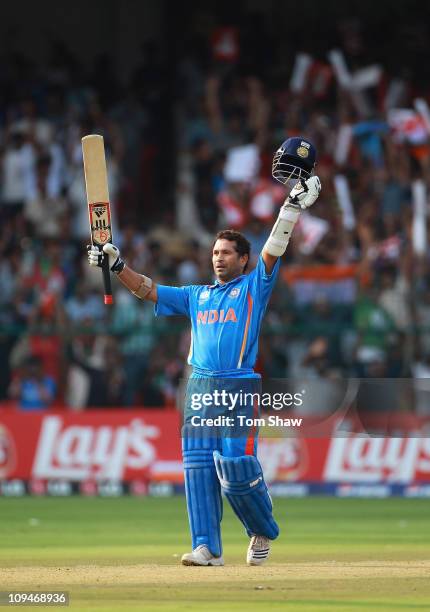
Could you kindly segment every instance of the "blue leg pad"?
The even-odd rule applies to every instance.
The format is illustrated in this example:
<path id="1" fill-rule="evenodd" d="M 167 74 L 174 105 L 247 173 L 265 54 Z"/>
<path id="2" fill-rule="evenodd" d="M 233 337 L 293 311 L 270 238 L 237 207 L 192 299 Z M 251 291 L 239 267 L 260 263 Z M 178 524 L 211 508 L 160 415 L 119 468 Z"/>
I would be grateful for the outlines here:
<path id="1" fill-rule="evenodd" d="M 216 450 L 213 454 L 216 469 L 222 490 L 229 501 L 234 511 L 245 527 L 248 535 L 262 535 L 274 540 L 279 534 L 279 528 L 272 514 L 272 503 L 264 480 L 261 466 L 257 458 L 251 455 L 238 457 L 224 457 Z"/>
<path id="2" fill-rule="evenodd" d="M 222 517 L 222 500 L 219 480 L 216 473 L 213 456 L 213 448 L 200 448 L 210 446 L 207 439 L 201 439 L 183 438 L 183 459 L 186 497 L 190 529 L 192 538 L 192 546 L 193 550 L 198 546 L 203 544 L 207 546 L 213 555 L 218 556 L 222 555 L 222 549 L 220 525 Z"/>

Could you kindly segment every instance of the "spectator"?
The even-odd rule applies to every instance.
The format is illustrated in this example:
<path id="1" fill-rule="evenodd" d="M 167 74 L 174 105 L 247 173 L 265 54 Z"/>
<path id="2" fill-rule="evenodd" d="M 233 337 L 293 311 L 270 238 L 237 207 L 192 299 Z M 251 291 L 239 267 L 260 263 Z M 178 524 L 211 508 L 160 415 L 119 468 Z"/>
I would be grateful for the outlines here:
<path id="1" fill-rule="evenodd" d="M 386 352 L 396 336 L 396 327 L 393 321 L 386 311 L 378 305 L 375 291 L 374 293 L 363 293 L 356 305 L 354 309 L 354 326 L 358 334 L 358 344 L 356 357 L 360 376 L 366 376 L 367 366 L 374 370 L 374 366 L 385 364 Z M 386 372 L 385 365 L 381 371 Z"/>
<path id="2" fill-rule="evenodd" d="M 84 322 L 89 322 L 93 325 L 99 324 L 105 317 L 105 310 L 100 296 L 90 289 L 84 280 L 77 283 L 73 296 L 66 300 L 65 309 L 66 313 L 73 325 L 77 327 Z"/>
<path id="3" fill-rule="evenodd" d="M 114 338 L 103 336 L 97 337 L 88 330 L 86 334 L 73 338 L 69 348 L 69 361 L 71 365 L 67 382 L 66 397 L 66 402 L 68 406 L 76 410 L 86 407 L 96 408 L 111 407 L 121 407 L 124 401 L 125 387 L 125 375 L 122 363 L 122 358 L 117 343 Z"/>
<path id="4" fill-rule="evenodd" d="M 54 196 L 49 194 L 49 188 L 48 184 L 51 158 L 46 155 L 41 157 L 37 160 L 36 167 L 35 186 L 25 201 L 24 216 L 32 225 L 37 236 L 41 238 L 57 238 L 60 230 L 60 223 L 61 217 L 67 212 L 67 204 L 63 198 L 58 194 Z"/>
<path id="5" fill-rule="evenodd" d="M 30 411 L 44 410 L 52 406 L 56 396 L 56 384 L 53 378 L 44 372 L 41 359 L 34 357 L 30 357 L 24 361 L 20 370 L 12 381 L 9 392 L 9 397 L 17 401 L 21 410 Z"/>
<path id="6" fill-rule="evenodd" d="M 31 178 L 35 161 L 35 152 L 34 147 L 27 137 L 26 130 L 16 126 L 11 128 L 6 145 L 2 160 L 2 186 L 1 203 L 2 219 L 17 215 L 22 209 L 30 190 Z"/>
<path id="7" fill-rule="evenodd" d="M 162 328 L 166 331 L 164 322 L 160 319 L 154 320 L 151 305 L 146 303 L 142 304 L 131 295 L 129 291 L 121 289 L 115 294 L 115 303 L 112 320 L 112 332 L 117 336 L 123 361 L 124 373 L 124 390 L 123 403 L 127 406 L 136 405 L 138 396 L 142 389 L 149 365 L 151 353 L 156 344 L 162 342 L 161 334 Z"/>

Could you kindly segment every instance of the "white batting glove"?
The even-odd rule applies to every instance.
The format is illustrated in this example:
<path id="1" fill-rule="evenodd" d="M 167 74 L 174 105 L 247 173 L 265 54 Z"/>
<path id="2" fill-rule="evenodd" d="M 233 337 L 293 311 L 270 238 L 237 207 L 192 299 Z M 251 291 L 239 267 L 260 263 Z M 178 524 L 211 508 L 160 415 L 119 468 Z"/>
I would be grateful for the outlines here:
<path id="1" fill-rule="evenodd" d="M 296 185 L 294 186 L 285 202 L 286 208 L 290 208 L 296 210 L 305 210 L 315 203 L 321 191 L 321 183 L 318 176 L 313 176 L 303 182 L 298 181 Z"/>
<path id="2" fill-rule="evenodd" d="M 87 245 L 88 261 L 89 265 L 92 266 L 96 267 L 101 267 L 102 263 L 103 256 L 102 252 L 97 246 L 93 245 Z"/>
<path id="3" fill-rule="evenodd" d="M 89 266 L 94 266 L 101 267 L 105 256 L 105 253 L 108 258 L 110 270 L 116 273 L 118 273 L 122 271 L 125 265 L 124 261 L 120 257 L 120 252 L 118 248 L 110 243 L 108 243 L 103 246 L 103 250 L 101 251 L 98 246 L 92 245 L 87 245 L 88 257 Z"/>

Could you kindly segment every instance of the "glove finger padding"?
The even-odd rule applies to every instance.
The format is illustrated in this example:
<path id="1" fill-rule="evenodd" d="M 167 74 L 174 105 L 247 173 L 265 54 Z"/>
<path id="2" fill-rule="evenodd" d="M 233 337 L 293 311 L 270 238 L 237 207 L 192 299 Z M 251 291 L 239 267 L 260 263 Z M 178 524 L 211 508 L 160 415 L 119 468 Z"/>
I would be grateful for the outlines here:
<path id="1" fill-rule="evenodd" d="M 297 183 L 292 190 L 288 198 L 288 204 L 298 208 L 305 209 L 311 206 L 317 199 L 321 190 L 321 185 L 319 177 L 313 176 L 306 181 Z"/>
<path id="2" fill-rule="evenodd" d="M 97 246 L 93 245 L 87 245 L 88 261 L 90 266 L 97 267 L 101 267 L 102 265 L 103 260 L 104 256 L 103 253 Z"/>
<path id="3" fill-rule="evenodd" d="M 307 180 L 305 184 L 307 188 L 307 195 L 309 199 L 312 199 L 312 203 L 317 199 L 321 190 L 321 184 L 320 180 L 318 176 L 314 176 Z"/>

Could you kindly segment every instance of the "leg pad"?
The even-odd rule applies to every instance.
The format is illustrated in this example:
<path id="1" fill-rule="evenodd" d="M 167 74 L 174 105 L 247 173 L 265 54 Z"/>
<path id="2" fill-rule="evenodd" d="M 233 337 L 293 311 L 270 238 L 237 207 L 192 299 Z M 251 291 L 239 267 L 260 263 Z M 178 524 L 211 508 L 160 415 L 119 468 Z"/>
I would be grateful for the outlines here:
<path id="1" fill-rule="evenodd" d="M 220 525 L 222 517 L 222 501 L 220 487 L 213 460 L 213 450 L 203 448 L 197 449 L 198 441 L 183 438 L 183 458 L 186 496 L 189 522 L 192 539 L 192 546 L 193 550 L 200 545 L 206 545 L 214 556 L 220 556 L 222 552 Z"/>
<path id="2" fill-rule="evenodd" d="M 223 491 L 230 503 L 234 511 L 243 524 L 249 536 L 258 535 L 265 536 L 270 539 L 275 539 L 279 533 L 279 528 L 272 514 L 272 502 L 265 482 L 260 464 L 256 457 L 252 456 L 231 457 L 224 457 L 216 450 L 213 454 L 217 474 Z"/>

